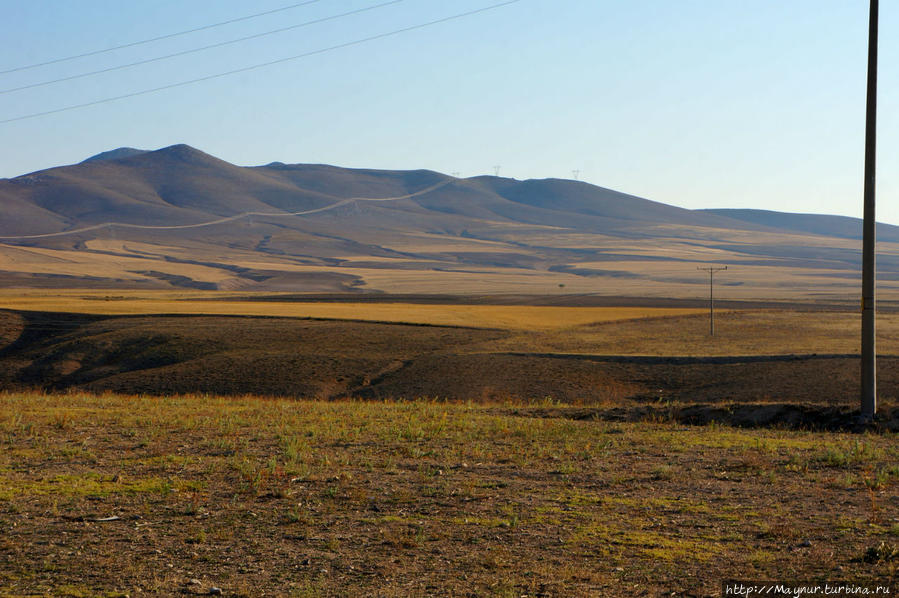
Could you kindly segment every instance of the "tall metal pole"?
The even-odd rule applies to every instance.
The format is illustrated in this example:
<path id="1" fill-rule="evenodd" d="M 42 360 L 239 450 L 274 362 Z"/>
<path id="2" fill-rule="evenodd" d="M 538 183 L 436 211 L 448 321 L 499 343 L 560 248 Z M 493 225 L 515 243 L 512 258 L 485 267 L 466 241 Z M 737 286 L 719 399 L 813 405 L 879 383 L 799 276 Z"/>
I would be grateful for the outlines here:
<path id="1" fill-rule="evenodd" d="M 713 277 L 715 272 L 727 270 L 727 266 L 723 267 L 699 267 L 696 269 L 710 272 L 709 273 L 709 314 L 710 336 L 714 336 L 714 307 L 713 284 Z"/>
<path id="2" fill-rule="evenodd" d="M 875 290 L 876 286 L 875 265 L 876 224 L 875 215 L 876 128 L 877 78 L 878 26 L 879 9 L 878 0 L 871 0 L 869 22 L 866 123 L 864 197 L 862 298 L 861 380 L 861 420 L 866 421 L 873 421 L 876 411 L 876 361 Z"/>

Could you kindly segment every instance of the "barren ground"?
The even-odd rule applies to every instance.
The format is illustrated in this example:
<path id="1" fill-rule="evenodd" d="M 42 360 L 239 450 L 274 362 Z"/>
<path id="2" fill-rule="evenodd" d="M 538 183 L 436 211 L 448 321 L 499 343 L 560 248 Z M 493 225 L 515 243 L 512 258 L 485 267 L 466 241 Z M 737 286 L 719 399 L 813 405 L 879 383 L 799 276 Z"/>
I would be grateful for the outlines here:
<path id="1" fill-rule="evenodd" d="M 552 306 L 490 306 L 478 316 L 494 326 L 486 328 L 441 325 L 455 308 L 450 305 L 421 305 L 410 317 L 415 323 L 362 321 L 384 311 L 366 311 L 366 304 L 355 304 L 357 321 L 271 317 L 64 314 L 47 312 L 0 312 L 0 380 L 5 388 L 134 393 L 207 393 L 231 396 L 249 394 L 307 398 L 431 399 L 528 404 L 559 403 L 603 407 L 744 403 L 778 403 L 855 406 L 858 384 L 858 315 L 848 311 L 797 309 L 733 309 L 718 313 L 716 337 L 709 338 L 705 313 L 659 316 L 659 307 L 649 307 L 640 318 L 640 308 L 586 307 L 598 320 L 575 324 L 557 317 L 558 311 L 575 308 Z M 879 396 L 886 405 L 899 401 L 899 314 L 885 313 L 879 318 Z M 517 323 L 505 329 L 498 325 L 511 319 Z"/>
<path id="2" fill-rule="evenodd" d="M 10 595 L 100 596 L 206 594 L 214 587 L 231 596 L 719 596 L 721 579 L 848 580 L 857 583 L 896 584 L 899 556 L 899 453 L 893 436 L 687 426 L 663 422 L 621 423 L 519 415 L 493 407 L 425 402 L 316 402 L 194 396 L 173 398 L 17 394 L 0 394 L 0 593 Z"/>

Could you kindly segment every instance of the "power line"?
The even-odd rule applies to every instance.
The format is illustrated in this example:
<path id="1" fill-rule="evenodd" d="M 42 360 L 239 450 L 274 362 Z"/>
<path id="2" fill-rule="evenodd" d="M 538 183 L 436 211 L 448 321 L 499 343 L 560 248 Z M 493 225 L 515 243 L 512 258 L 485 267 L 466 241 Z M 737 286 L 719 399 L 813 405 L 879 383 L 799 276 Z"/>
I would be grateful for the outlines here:
<path id="1" fill-rule="evenodd" d="M 0 71 L 0 74 L 4 74 L 26 70 L 63 62 L 110 52 L 117 50 L 150 43 L 218 27 L 280 12 L 320 2 L 323 0 L 309 0 L 280 8 L 258 13 L 178 32 L 138 41 L 128 43 L 108 48 L 55 59 L 39 63 L 31 64 Z"/>
<path id="2" fill-rule="evenodd" d="M 289 26 L 248 36 L 169 54 L 125 64 L 87 72 L 8 89 L 0 90 L 0 94 L 5 94 L 35 88 L 129 68 L 225 46 L 284 32 L 349 16 L 373 10 L 402 2 L 405 0 L 392 0 L 379 4 L 335 15 L 321 18 Z"/>
<path id="3" fill-rule="evenodd" d="M 257 64 L 233 70 L 125 94 L 51 110 L 23 115 L 18 117 L 0 120 L 0 124 L 4 124 L 83 108 L 153 93 L 237 74 L 329 52 L 385 38 L 474 15 L 516 3 L 522 0 L 508 0 L 493 5 L 427 22 L 356 40 L 272 61 Z"/>

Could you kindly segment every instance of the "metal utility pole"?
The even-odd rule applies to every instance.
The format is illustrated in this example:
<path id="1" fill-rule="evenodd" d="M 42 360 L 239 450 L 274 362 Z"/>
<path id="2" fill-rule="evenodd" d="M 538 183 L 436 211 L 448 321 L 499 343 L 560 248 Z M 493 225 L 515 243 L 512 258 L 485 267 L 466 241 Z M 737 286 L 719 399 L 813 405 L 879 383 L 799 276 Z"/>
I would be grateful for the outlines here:
<path id="1" fill-rule="evenodd" d="M 861 419 L 864 423 L 873 421 L 876 411 L 876 377 L 875 278 L 875 251 L 876 231 L 875 208 L 876 132 L 878 25 L 879 9 L 878 0 L 871 0 L 870 6 L 868 51 L 866 126 L 864 190 L 862 301 L 861 368 Z"/>
<path id="2" fill-rule="evenodd" d="M 495 176 L 499 177 L 499 174 L 501 167 L 500 165 L 496 165 L 495 167 L 494 165 Z"/>
<path id="3" fill-rule="evenodd" d="M 727 266 L 722 267 L 699 267 L 696 269 L 710 272 L 709 273 L 709 314 L 710 336 L 714 336 L 715 333 L 714 328 L 714 306 L 713 283 L 714 273 L 727 270 Z"/>
<path id="4" fill-rule="evenodd" d="M 576 169 L 572 171 L 572 172 L 574 180 L 579 180 L 580 169 Z"/>

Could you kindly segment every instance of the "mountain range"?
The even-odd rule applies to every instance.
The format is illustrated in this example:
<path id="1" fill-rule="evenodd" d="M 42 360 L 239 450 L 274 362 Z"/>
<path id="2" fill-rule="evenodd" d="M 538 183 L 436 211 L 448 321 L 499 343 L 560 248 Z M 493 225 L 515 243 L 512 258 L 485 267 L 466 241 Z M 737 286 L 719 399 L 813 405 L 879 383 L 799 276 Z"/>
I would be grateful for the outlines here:
<path id="1" fill-rule="evenodd" d="M 713 264 L 730 268 L 720 279 L 725 293 L 735 298 L 813 297 L 854 298 L 859 277 L 861 225 L 860 219 L 751 210 L 687 210 L 577 181 L 557 179 L 520 180 L 491 176 L 457 178 L 429 170 L 398 171 L 342 168 L 328 165 L 275 163 L 243 168 L 183 144 L 152 151 L 121 147 L 75 163 L 0 181 L 4 217 L 0 223 L 0 280 L 8 286 L 33 287 L 166 288 L 314 292 L 601 294 L 695 296 L 708 276 L 697 268 Z M 899 227 L 882 224 L 878 225 L 879 283 L 883 293 L 899 290 Z"/>

